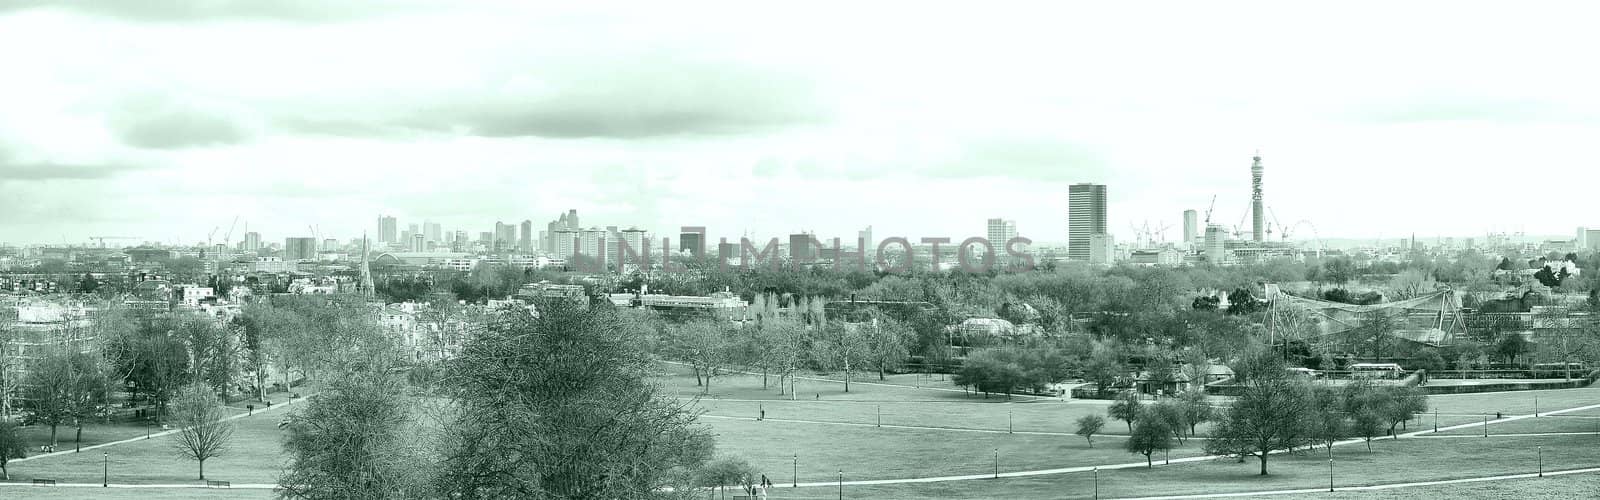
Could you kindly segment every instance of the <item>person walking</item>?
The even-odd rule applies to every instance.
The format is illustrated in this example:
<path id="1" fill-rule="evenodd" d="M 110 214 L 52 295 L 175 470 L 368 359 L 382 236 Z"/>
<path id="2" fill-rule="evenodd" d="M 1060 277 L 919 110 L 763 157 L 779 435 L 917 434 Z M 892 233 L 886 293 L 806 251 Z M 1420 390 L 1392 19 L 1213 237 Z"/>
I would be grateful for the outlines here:
<path id="1" fill-rule="evenodd" d="M 765 411 L 764 410 L 764 405 L 759 406 L 759 412 L 758 421 L 763 420 L 764 420 Z"/>
<path id="2" fill-rule="evenodd" d="M 761 482 L 758 491 L 758 498 L 761 500 L 767 500 L 767 490 L 773 486 L 773 484 L 765 474 L 762 474 Z"/>

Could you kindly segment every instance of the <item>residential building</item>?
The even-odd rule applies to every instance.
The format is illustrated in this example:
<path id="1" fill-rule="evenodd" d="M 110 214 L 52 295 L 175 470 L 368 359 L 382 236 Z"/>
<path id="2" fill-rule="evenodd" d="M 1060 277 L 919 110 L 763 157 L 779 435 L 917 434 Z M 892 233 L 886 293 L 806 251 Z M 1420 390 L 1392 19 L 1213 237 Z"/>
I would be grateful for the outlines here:
<path id="1" fill-rule="evenodd" d="M 287 261 L 294 261 L 315 259 L 317 251 L 315 238 L 307 237 L 290 237 L 285 239 L 284 253 L 283 258 Z"/>

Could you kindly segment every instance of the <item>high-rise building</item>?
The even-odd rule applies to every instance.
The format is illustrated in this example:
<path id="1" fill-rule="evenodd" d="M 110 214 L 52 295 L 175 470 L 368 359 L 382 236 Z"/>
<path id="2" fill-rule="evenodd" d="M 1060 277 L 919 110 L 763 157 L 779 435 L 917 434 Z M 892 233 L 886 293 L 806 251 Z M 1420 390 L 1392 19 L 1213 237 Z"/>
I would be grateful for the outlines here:
<path id="1" fill-rule="evenodd" d="M 532 235 L 533 233 L 533 221 L 525 219 L 520 225 L 520 230 L 518 242 L 518 250 L 522 252 L 529 252 L 533 251 Z"/>
<path id="2" fill-rule="evenodd" d="M 378 220 L 378 239 L 379 243 L 393 243 L 398 241 L 398 225 L 397 220 L 394 216 L 381 215 Z"/>
<path id="3" fill-rule="evenodd" d="M 495 225 L 493 247 L 497 251 L 507 250 L 514 247 L 516 243 L 516 237 L 517 227 L 513 224 L 505 224 L 497 221 Z"/>
<path id="4" fill-rule="evenodd" d="M 337 240 L 332 238 L 325 238 L 322 243 L 322 251 L 330 252 L 337 251 L 339 247 Z"/>
<path id="5" fill-rule="evenodd" d="M 412 235 L 411 240 L 408 246 L 409 251 L 414 252 L 423 252 L 427 251 L 427 242 L 425 234 L 417 233 Z"/>
<path id="6" fill-rule="evenodd" d="M 316 239 L 311 237 L 290 237 L 285 239 L 285 243 L 283 261 L 293 261 L 311 259 L 316 259 Z"/>
<path id="7" fill-rule="evenodd" d="M 789 252 L 791 262 L 796 263 L 808 262 L 816 260 L 817 254 L 817 248 L 812 243 L 813 235 L 806 233 L 797 233 L 789 235 Z"/>
<path id="8" fill-rule="evenodd" d="M 433 244 L 444 244 L 442 227 L 439 223 L 431 222 L 424 222 L 424 233 L 426 241 Z"/>
<path id="9" fill-rule="evenodd" d="M 565 259 L 570 258 L 579 250 L 580 246 L 579 237 L 579 231 L 571 229 L 559 229 L 553 237 L 556 257 Z"/>
<path id="10" fill-rule="evenodd" d="M 1260 242 L 1264 241 L 1264 223 L 1263 190 L 1262 181 L 1264 170 L 1259 153 L 1253 157 L 1253 163 L 1251 168 L 1252 178 L 1252 241 Z"/>
<path id="11" fill-rule="evenodd" d="M 1001 255 L 1006 254 L 1007 243 L 1018 236 L 1015 221 L 997 218 L 987 219 L 986 232 L 986 236 L 992 248 L 995 255 Z"/>
<path id="12" fill-rule="evenodd" d="M 873 236 L 872 226 L 869 225 L 858 232 L 857 241 L 861 246 L 860 250 L 867 253 L 869 259 L 876 253 L 877 243 Z"/>
<path id="13" fill-rule="evenodd" d="M 599 258 L 603 256 L 607 248 L 606 231 L 600 228 L 590 228 L 579 231 L 579 245 L 578 252 L 583 255 L 593 258 Z"/>
<path id="14" fill-rule="evenodd" d="M 1220 225 L 1213 224 L 1207 226 L 1204 238 L 1204 254 L 1207 260 L 1213 264 L 1222 264 L 1226 262 L 1226 254 L 1225 245 L 1228 238 L 1228 232 L 1226 228 Z"/>
<path id="15" fill-rule="evenodd" d="M 545 234 L 547 239 L 541 242 L 543 250 L 560 254 L 559 249 L 560 242 L 557 237 L 557 232 L 565 230 L 578 231 L 580 228 L 578 220 L 578 216 L 575 209 L 571 209 L 566 213 L 561 215 L 555 220 L 548 223 Z"/>
<path id="16" fill-rule="evenodd" d="M 1196 210 L 1191 209 L 1183 211 L 1183 242 L 1187 245 L 1192 245 L 1198 240 L 1199 236 L 1198 215 Z"/>
<path id="17" fill-rule="evenodd" d="M 678 252 L 688 251 L 697 258 L 703 256 L 705 248 L 705 236 L 703 232 L 680 232 Z"/>
<path id="18" fill-rule="evenodd" d="M 261 249 L 260 233 L 256 232 L 246 232 L 244 236 L 242 250 L 248 252 L 255 252 Z"/>
<path id="19" fill-rule="evenodd" d="M 453 233 L 454 235 L 451 244 L 452 250 L 457 252 L 464 251 L 470 247 L 470 243 L 467 231 L 462 230 L 458 230 Z"/>
<path id="20" fill-rule="evenodd" d="M 1091 256 L 1091 236 L 1098 234 L 1106 234 L 1107 222 L 1107 186 L 1098 184 L 1080 183 L 1069 186 L 1068 241 L 1068 257 L 1073 260 L 1088 261 Z"/>
<path id="21" fill-rule="evenodd" d="M 645 235 L 645 231 L 634 227 L 619 231 L 620 239 L 619 244 L 615 245 L 616 255 L 614 262 L 620 262 L 630 266 L 639 259 L 644 258 L 648 251 L 645 247 L 649 243 Z M 624 245 L 626 245 L 626 254 L 624 254 Z"/>

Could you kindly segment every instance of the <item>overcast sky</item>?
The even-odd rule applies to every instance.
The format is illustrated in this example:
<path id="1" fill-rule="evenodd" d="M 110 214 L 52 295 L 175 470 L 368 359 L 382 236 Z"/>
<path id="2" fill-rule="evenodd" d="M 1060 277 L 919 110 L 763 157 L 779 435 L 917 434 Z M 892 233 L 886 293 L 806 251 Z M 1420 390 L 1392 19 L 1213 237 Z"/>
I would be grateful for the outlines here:
<path id="1" fill-rule="evenodd" d="M 7 0 L 0 10 L 0 241 L 85 243 L 96 234 L 194 243 L 237 216 L 272 242 L 311 232 L 347 239 L 373 229 L 378 213 L 394 213 L 404 226 L 427 219 L 476 234 L 499 220 L 544 222 L 573 207 L 588 225 L 633 225 L 666 232 L 680 225 L 708 225 L 711 236 L 782 235 L 799 230 L 849 238 L 869 223 L 877 236 L 982 236 L 987 217 L 1015 219 L 1021 234 L 1043 242 L 1065 240 L 1067 186 L 1078 181 L 1109 184 L 1111 231 L 1130 240 L 1130 223 L 1171 224 L 1167 239 L 1179 239 L 1182 209 L 1201 210 L 1216 196 L 1215 222 L 1247 225 L 1250 156 L 1259 148 L 1266 162 L 1266 202 L 1284 225 L 1308 219 L 1323 237 L 1470 236 L 1493 230 L 1570 234 L 1576 225 L 1600 225 L 1595 194 L 1600 167 L 1600 80 L 1594 54 L 1600 38 L 1585 4 L 1337 3 L 1312 11 L 1299 2 L 1146 4 L 1057 2 L 957 9 L 873 2 L 783 4 L 793 9 L 645 1 L 577 9 L 525 3 L 319 1 L 84 1 L 55 6 Z"/>

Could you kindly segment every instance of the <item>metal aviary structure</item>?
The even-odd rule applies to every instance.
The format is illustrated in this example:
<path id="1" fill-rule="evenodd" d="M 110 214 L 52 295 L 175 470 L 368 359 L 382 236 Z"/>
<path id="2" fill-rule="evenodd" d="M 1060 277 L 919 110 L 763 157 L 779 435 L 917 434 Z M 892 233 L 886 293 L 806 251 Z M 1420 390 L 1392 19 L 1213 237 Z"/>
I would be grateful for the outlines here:
<path id="1" fill-rule="evenodd" d="M 1337 342 L 1341 335 L 1361 327 L 1376 314 L 1386 315 L 1395 322 L 1391 337 L 1434 346 L 1448 344 L 1454 341 L 1455 336 L 1465 332 L 1465 322 L 1460 312 L 1461 305 L 1453 290 L 1443 289 L 1404 300 L 1367 305 L 1356 305 L 1296 296 L 1285 293 L 1274 283 L 1265 286 L 1269 303 L 1268 329 L 1276 343 L 1281 336 L 1283 341 Z"/>

